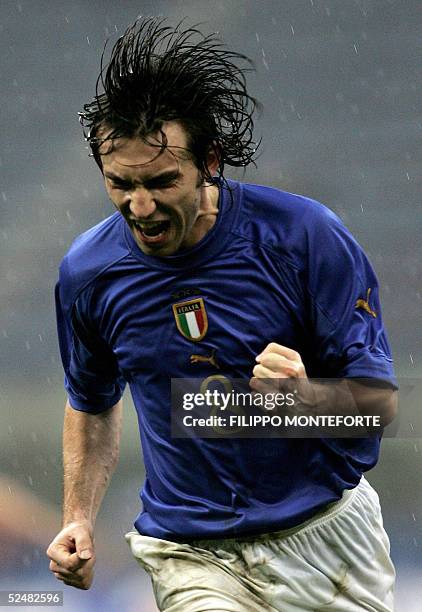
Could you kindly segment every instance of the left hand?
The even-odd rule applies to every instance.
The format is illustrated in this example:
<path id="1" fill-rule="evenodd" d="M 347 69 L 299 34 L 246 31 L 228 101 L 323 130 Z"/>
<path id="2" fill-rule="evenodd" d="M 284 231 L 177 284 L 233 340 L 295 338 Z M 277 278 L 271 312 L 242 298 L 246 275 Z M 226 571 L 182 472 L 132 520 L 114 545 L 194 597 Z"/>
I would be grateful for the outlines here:
<path id="1" fill-rule="evenodd" d="M 270 379 L 307 379 L 306 371 L 303 363 L 300 354 L 289 348 L 276 343 L 272 342 L 256 357 L 257 364 L 253 370 L 253 376 L 250 380 L 249 384 L 252 389 L 259 392 L 267 392 L 272 389 L 269 389 Z M 273 391 L 280 390 L 276 380 L 274 380 Z"/>

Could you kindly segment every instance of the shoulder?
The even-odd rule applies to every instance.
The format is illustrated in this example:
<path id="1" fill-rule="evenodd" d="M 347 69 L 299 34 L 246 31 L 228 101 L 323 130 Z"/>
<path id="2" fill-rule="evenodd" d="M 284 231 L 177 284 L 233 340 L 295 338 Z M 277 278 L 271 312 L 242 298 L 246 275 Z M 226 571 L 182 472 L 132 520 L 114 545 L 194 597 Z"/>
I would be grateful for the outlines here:
<path id="1" fill-rule="evenodd" d="M 288 192 L 274 187 L 268 186 L 244 183 L 238 183 L 242 190 L 243 200 L 245 212 L 256 215 L 262 221 L 266 220 L 269 222 L 273 221 L 299 224 L 305 226 L 314 220 L 337 219 L 336 215 L 328 207 L 317 201 L 311 198 L 306 196 Z"/>
<path id="2" fill-rule="evenodd" d="M 121 215 L 117 212 L 80 235 L 75 239 L 61 263 L 59 283 L 68 296 L 75 298 L 78 293 L 106 269 L 129 254 L 129 250 L 124 239 L 123 225 L 124 221 Z"/>
<path id="3" fill-rule="evenodd" d="M 301 267 L 301 263 L 328 241 L 332 245 L 339 244 L 343 241 L 354 241 L 353 237 L 336 214 L 325 205 L 307 196 L 287 192 L 273 187 L 243 183 L 238 183 L 240 204 L 240 210 L 235 231 L 244 237 L 289 259 L 291 263 Z"/>

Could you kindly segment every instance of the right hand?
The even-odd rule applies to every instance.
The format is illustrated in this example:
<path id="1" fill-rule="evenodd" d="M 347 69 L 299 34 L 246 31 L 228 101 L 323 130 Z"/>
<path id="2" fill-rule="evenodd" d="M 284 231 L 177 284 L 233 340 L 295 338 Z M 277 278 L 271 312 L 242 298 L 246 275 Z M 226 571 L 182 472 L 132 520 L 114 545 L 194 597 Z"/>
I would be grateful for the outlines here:
<path id="1" fill-rule="evenodd" d="M 77 588 L 86 590 L 90 588 L 93 580 L 95 559 L 93 532 L 93 527 L 89 521 L 75 521 L 65 526 L 54 539 L 49 546 L 46 552 L 51 561 L 49 568 L 53 572 L 57 579 L 62 581 L 66 584 Z"/>

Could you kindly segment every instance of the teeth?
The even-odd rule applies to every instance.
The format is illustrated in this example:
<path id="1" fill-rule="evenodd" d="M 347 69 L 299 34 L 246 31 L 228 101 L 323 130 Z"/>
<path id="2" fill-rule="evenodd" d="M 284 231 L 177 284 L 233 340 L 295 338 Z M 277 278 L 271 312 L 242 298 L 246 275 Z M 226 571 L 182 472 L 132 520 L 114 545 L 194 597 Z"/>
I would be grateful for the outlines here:
<path id="1" fill-rule="evenodd" d="M 169 225 L 169 220 L 160 220 L 155 222 L 149 222 L 145 223 L 137 221 L 133 221 L 133 224 L 141 231 L 144 236 L 152 238 L 153 237 L 157 237 L 163 234 L 168 229 Z"/>

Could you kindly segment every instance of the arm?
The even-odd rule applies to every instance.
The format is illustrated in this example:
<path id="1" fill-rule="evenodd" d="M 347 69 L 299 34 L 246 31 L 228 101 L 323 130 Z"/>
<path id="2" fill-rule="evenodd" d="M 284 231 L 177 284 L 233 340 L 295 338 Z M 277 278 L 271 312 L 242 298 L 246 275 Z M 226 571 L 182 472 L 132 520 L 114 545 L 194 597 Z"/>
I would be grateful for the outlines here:
<path id="1" fill-rule="evenodd" d="M 114 407 L 97 414 L 91 414 L 73 409 L 69 403 L 66 404 L 63 435 L 64 486 L 63 528 L 47 549 L 47 554 L 51 560 L 50 568 L 57 578 L 72 586 L 88 590 L 92 582 L 95 559 L 93 533 L 97 514 L 113 473 L 118 461 L 121 426 L 122 404 L 120 400 Z"/>
<path id="2" fill-rule="evenodd" d="M 266 392 L 271 384 L 271 378 L 274 382 L 274 390 L 279 390 L 279 383 L 284 379 L 295 379 L 295 385 L 299 390 L 298 398 L 301 405 L 309 409 L 311 414 L 357 414 L 372 416 L 380 416 L 380 427 L 386 427 L 395 417 L 397 413 L 397 391 L 387 384 L 375 379 L 356 380 L 352 379 L 342 380 L 337 384 L 325 385 L 308 380 L 300 354 L 288 348 L 275 343 L 270 343 L 256 359 L 257 363 L 253 371 L 253 377 L 250 382 L 251 387 L 256 391 Z"/>
<path id="3" fill-rule="evenodd" d="M 297 389 L 298 410 L 320 415 L 345 415 L 380 417 L 380 423 L 383 428 L 394 419 L 397 411 L 397 395 L 390 348 L 383 326 L 377 279 L 374 271 L 361 247 L 337 217 L 325 209 L 313 206 L 305 220 L 307 238 L 303 240 L 304 250 L 297 262 L 302 274 L 301 293 L 297 293 L 296 301 L 301 307 L 308 345 L 308 360 L 330 380 L 320 382 L 308 380 L 301 357 L 297 352 L 279 344 L 270 343 L 257 358 L 251 383 L 252 388 L 259 390 L 266 387 L 261 379 L 293 379 L 293 389 Z"/>
<path id="4" fill-rule="evenodd" d="M 349 378 L 346 382 L 353 397 L 353 399 L 360 414 L 365 415 L 379 415 L 382 429 L 390 424 L 397 415 L 398 409 L 398 394 L 397 390 L 379 380 L 374 379 L 370 379 L 362 381 L 357 381 Z"/>

